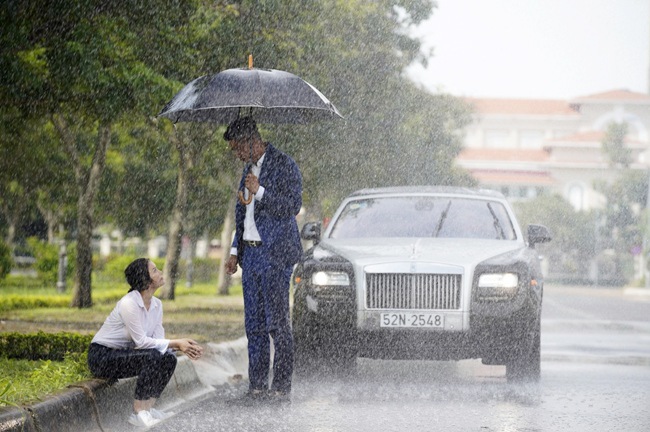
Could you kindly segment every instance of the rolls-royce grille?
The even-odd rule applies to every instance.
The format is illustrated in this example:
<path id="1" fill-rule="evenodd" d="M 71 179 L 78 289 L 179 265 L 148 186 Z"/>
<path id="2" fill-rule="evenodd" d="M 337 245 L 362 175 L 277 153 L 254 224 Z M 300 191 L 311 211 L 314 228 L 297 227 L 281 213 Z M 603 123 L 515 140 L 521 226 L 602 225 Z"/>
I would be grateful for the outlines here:
<path id="1" fill-rule="evenodd" d="M 367 307 L 371 309 L 458 309 L 460 304 L 461 280 L 461 275 L 455 274 L 403 274 L 381 273 L 366 273 L 366 297 Z"/>

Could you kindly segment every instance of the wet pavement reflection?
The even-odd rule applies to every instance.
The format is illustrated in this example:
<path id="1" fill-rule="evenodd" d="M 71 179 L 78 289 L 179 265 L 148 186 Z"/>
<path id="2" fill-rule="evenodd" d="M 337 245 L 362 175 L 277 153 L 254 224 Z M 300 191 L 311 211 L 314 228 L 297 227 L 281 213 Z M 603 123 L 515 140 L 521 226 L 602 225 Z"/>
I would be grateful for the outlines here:
<path id="1" fill-rule="evenodd" d="M 261 405 L 249 407 L 230 407 L 224 401 L 245 388 L 230 388 L 213 399 L 204 402 L 151 429 L 157 431 L 188 430 L 197 431 L 314 431 L 428 431 L 432 430 L 475 431 L 607 431 L 616 430 L 643 431 L 650 425 L 650 369 L 646 366 L 551 362 L 543 364 L 542 379 L 539 384 L 523 383 L 509 383 L 505 380 L 503 367 L 481 365 L 479 361 L 433 362 L 383 361 L 360 359 L 355 377 L 318 377 L 296 380 L 292 403 L 288 405 Z"/>

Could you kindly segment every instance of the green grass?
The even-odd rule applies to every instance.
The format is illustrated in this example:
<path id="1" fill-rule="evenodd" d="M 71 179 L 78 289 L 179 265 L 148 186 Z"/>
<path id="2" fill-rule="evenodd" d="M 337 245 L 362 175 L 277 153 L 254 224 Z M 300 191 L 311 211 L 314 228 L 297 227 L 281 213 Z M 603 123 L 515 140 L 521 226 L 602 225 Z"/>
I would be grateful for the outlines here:
<path id="1" fill-rule="evenodd" d="M 46 396 L 64 388 L 69 384 L 92 378 L 86 366 L 86 354 L 79 355 L 71 356 L 61 362 L 47 361 L 12 360 L 0 358 L 0 369 L 2 373 L 0 377 L 0 406 L 22 405 L 35 402 Z"/>
<path id="2" fill-rule="evenodd" d="M 177 283 L 174 301 L 163 300 L 164 319 L 163 324 L 168 338 L 190 337 L 201 343 L 230 341 L 244 336 L 244 317 L 241 285 L 232 286 L 228 296 L 218 296 L 216 282 L 195 284 L 192 288 L 185 287 L 185 280 Z M 62 307 L 42 307 L 26 309 L 0 310 L 0 332 L 33 333 L 39 331 L 53 333 L 62 331 L 92 334 L 96 332 L 113 308 L 117 299 L 128 292 L 128 285 L 123 282 L 93 281 L 92 291 L 93 307 L 85 309 Z M 25 404 L 42 398 L 75 382 L 91 378 L 84 359 L 70 358 L 63 362 L 33 362 L 22 360 L 9 360 L 0 358 L 0 405 Z M 72 296 L 70 283 L 66 292 L 62 294 L 56 292 L 56 287 L 43 285 L 37 279 L 21 276 L 10 276 L 0 282 L 0 297 L 15 296 L 23 297 L 40 296 L 68 299 L 64 304 L 68 304 Z"/>
<path id="3" fill-rule="evenodd" d="M 216 294 L 216 283 L 197 284 L 189 288 L 181 281 L 177 284 L 175 301 L 163 300 L 164 319 L 163 324 L 166 330 L 166 336 L 172 338 L 191 337 L 200 342 L 220 342 L 238 338 L 244 335 L 243 318 L 243 303 L 240 285 L 232 286 L 228 296 L 220 296 Z M 93 284 L 93 295 L 94 307 L 83 309 L 64 307 L 40 307 L 28 309 L 17 309 L 0 311 L 0 332 L 15 331 L 25 333 L 41 330 L 46 332 L 75 331 L 84 334 L 93 333 L 97 331 L 120 297 L 129 290 L 126 284 L 116 288 L 114 284 L 105 282 Z M 3 284 L 0 288 L 0 295 L 4 296 L 8 294 L 15 295 L 22 289 L 26 296 L 50 296 L 71 299 L 71 293 L 57 294 L 55 288 L 31 287 L 23 287 L 11 286 L 7 289 Z"/>

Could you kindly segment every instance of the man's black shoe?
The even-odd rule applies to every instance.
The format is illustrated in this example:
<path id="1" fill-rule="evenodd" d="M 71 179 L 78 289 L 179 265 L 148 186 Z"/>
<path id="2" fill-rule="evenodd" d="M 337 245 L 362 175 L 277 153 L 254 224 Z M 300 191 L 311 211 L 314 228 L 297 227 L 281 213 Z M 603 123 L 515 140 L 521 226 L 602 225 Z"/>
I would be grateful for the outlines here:
<path id="1" fill-rule="evenodd" d="M 269 403 L 278 404 L 284 404 L 291 403 L 291 395 L 289 392 L 275 391 L 269 391 L 267 398 Z"/>
<path id="2" fill-rule="evenodd" d="M 239 406 L 254 406 L 267 401 L 269 398 L 268 392 L 261 390 L 249 390 L 249 391 L 238 397 L 226 400 L 226 405 Z"/>

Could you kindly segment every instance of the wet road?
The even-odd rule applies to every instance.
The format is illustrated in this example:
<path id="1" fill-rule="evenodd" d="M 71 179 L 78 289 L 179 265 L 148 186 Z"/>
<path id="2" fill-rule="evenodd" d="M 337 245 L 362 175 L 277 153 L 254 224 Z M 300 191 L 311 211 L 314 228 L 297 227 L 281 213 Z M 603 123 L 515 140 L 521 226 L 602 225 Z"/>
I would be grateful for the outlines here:
<path id="1" fill-rule="evenodd" d="M 485 366 L 474 360 L 455 362 L 425 362 L 358 360 L 356 377 L 348 378 L 319 377 L 295 380 L 292 404 L 284 406 L 230 407 L 223 401 L 244 388 L 225 388 L 214 398 L 204 401 L 151 429 L 155 431 L 288 431 L 303 432 L 368 431 L 562 431 L 650 431 L 650 296 L 627 295 L 620 289 L 555 288 L 547 286 L 545 292 L 542 335 L 542 377 L 539 384 L 510 384 L 504 379 L 505 368 L 501 366 Z"/>

